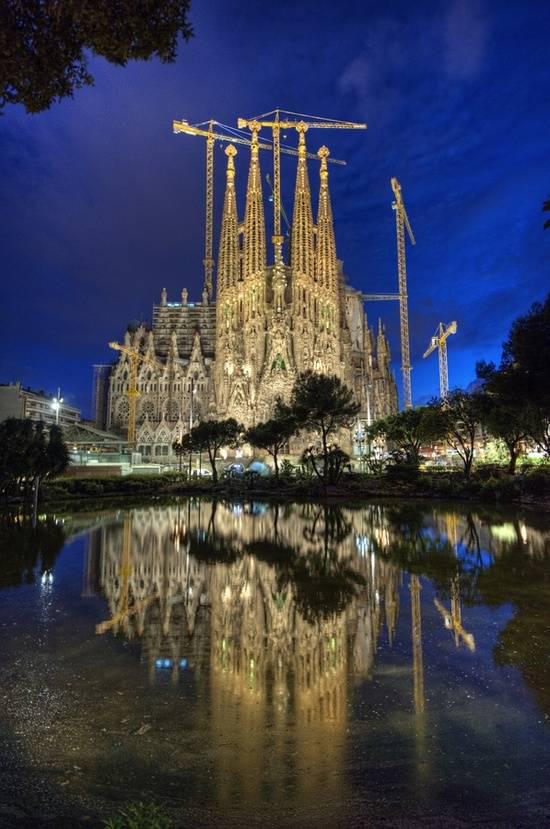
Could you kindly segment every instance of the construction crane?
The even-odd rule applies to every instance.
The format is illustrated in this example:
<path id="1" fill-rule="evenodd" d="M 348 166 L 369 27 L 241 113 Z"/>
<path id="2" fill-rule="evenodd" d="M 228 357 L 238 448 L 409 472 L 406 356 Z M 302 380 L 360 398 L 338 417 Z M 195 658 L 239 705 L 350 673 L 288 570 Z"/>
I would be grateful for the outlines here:
<path id="1" fill-rule="evenodd" d="M 396 215 L 396 227 L 399 291 L 400 325 L 401 347 L 401 356 L 403 383 L 403 395 L 405 408 L 412 408 L 412 397 L 409 330 L 408 317 L 408 298 L 406 264 L 405 235 L 405 227 L 412 245 L 417 244 L 410 224 L 402 196 L 401 187 L 397 179 L 392 177 L 391 184 L 395 199 L 392 205 Z"/>
<path id="2" fill-rule="evenodd" d="M 143 610 L 156 598 L 157 594 L 147 597 L 141 601 L 131 601 L 130 590 L 130 580 L 133 570 L 131 562 L 132 530 L 132 516 L 130 512 L 124 519 L 122 542 L 122 550 L 118 575 L 120 589 L 118 606 L 119 610 L 111 618 L 96 625 L 96 634 L 101 635 L 110 630 L 118 630 L 119 625 L 127 626 L 129 619 Z"/>
<path id="3" fill-rule="evenodd" d="M 123 354 L 128 358 L 129 364 L 129 378 L 127 394 L 129 405 L 127 440 L 130 448 L 134 449 L 136 442 L 136 422 L 137 400 L 140 394 L 137 388 L 137 375 L 139 363 L 144 363 L 157 369 L 164 368 L 163 364 L 147 355 L 142 353 L 136 348 L 116 342 L 110 342 L 109 347 Z"/>
<path id="4" fill-rule="evenodd" d="M 391 185 L 394 195 L 392 207 L 396 215 L 396 226 L 398 273 L 398 293 L 361 294 L 362 301 L 398 301 L 400 310 L 400 326 L 401 366 L 403 381 L 403 399 L 405 408 L 412 407 L 411 367 L 410 360 L 410 345 L 408 315 L 408 295 L 406 265 L 405 232 L 406 228 L 411 243 L 415 246 L 416 242 L 409 220 L 402 196 L 401 186 L 396 178 L 392 176 Z"/>
<path id="5" fill-rule="evenodd" d="M 427 358 L 436 348 L 438 349 L 439 367 L 440 396 L 442 400 L 447 398 L 449 391 L 448 364 L 447 349 L 447 340 L 449 336 L 456 333 L 457 329 L 457 322 L 453 321 L 445 327 L 443 323 L 440 322 L 433 337 L 431 339 L 429 347 L 424 353 L 423 358 Z"/>
<path id="6" fill-rule="evenodd" d="M 282 201 L 281 202 L 280 207 L 281 213 L 285 222 L 287 229 L 287 235 L 290 235 L 291 229 L 290 222 Z M 270 175 L 266 174 L 265 178 L 268 185 L 271 191 L 271 195 L 268 200 L 273 203 L 274 197 L 274 189 L 272 180 Z"/>
<path id="7" fill-rule="evenodd" d="M 443 620 L 445 628 L 454 634 L 455 645 L 458 649 L 461 640 L 471 652 L 475 652 L 475 639 L 473 634 L 468 632 L 463 628 L 462 624 L 460 590 L 459 580 L 457 575 L 451 582 L 451 608 L 449 612 L 439 599 L 434 598 L 434 604 L 441 616 Z"/>
<path id="8" fill-rule="evenodd" d="M 205 231 L 205 253 L 203 262 L 204 270 L 204 288 L 212 298 L 214 261 L 213 256 L 213 222 L 214 200 L 214 147 L 215 141 L 227 142 L 250 146 L 252 142 L 249 138 L 239 135 L 235 129 L 213 120 L 194 125 L 189 124 L 187 120 L 174 120 L 172 125 L 174 134 L 183 134 L 206 137 L 206 208 Z M 280 152 L 298 157 L 298 151 L 294 148 L 284 145 L 280 147 Z M 273 145 L 269 143 L 258 142 L 258 148 L 272 151 Z M 347 162 L 337 159 L 329 159 L 329 162 L 344 166 Z M 317 160 L 317 156 L 313 154 L 308 154 L 308 158 Z M 225 130 L 230 134 L 225 134 L 219 130 Z M 214 132 L 214 127 L 219 128 Z"/>
<path id="9" fill-rule="evenodd" d="M 296 129 L 302 140 L 307 130 L 312 128 L 331 129 L 355 129 L 363 130 L 367 129 L 367 124 L 342 121 L 331 119 L 323 119 L 312 116 L 277 109 L 252 118 L 239 118 L 237 124 L 240 129 L 248 129 L 253 133 L 258 133 L 263 126 L 272 130 L 273 156 L 273 186 L 274 230 L 272 241 L 274 246 L 275 264 L 282 264 L 282 246 L 285 238 L 281 235 L 281 188 L 280 155 L 283 150 L 281 143 L 281 130 L 288 129 Z"/>
<path id="10" fill-rule="evenodd" d="M 422 715 L 424 711 L 424 677 L 421 621 L 421 602 L 420 597 L 421 585 L 419 576 L 411 574 L 409 583 L 411 598 L 411 614 L 412 636 L 413 662 L 414 697 L 415 713 L 418 715 Z"/>

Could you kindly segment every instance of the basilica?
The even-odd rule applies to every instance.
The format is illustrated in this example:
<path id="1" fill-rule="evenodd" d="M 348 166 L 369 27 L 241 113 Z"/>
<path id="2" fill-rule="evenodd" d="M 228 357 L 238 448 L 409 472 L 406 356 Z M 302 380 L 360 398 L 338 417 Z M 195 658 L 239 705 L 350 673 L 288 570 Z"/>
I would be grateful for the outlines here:
<path id="1" fill-rule="evenodd" d="M 107 428 L 125 433 L 131 411 L 131 352 L 138 353 L 136 387 L 136 446 L 143 456 L 157 457 L 171 454 L 173 442 L 202 419 L 234 417 L 246 427 L 270 418 L 276 399 L 287 400 L 298 374 L 307 370 L 336 375 L 352 390 L 361 406 L 357 424 L 368 424 L 397 410 L 397 393 L 386 333 L 380 320 L 376 332 L 368 325 L 361 294 L 349 285 L 337 254 L 329 185 L 328 149 L 322 146 L 317 153 L 319 178 L 317 212 L 314 219 L 304 132 L 300 131 L 292 224 L 290 232 L 288 262 L 282 256 L 282 246 L 276 244 L 272 263 L 268 263 L 262 180 L 257 134 L 252 135 L 244 217 L 238 215 L 235 160 L 237 149 L 231 143 L 226 149 L 226 184 L 218 255 L 216 294 L 206 280 L 200 302 L 192 301 L 184 287 L 177 302 L 169 301 L 165 288 L 154 307 L 151 327 L 142 326 L 126 332 L 123 352 L 108 379 Z"/>

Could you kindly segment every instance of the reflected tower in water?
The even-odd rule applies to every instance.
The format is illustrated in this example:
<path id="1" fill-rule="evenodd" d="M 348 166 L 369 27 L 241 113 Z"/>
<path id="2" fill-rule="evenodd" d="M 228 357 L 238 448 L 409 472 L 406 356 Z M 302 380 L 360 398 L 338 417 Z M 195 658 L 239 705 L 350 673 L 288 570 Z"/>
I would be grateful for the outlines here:
<path id="1" fill-rule="evenodd" d="M 230 803 L 238 795 L 252 803 L 269 791 L 272 798 L 283 798 L 290 784 L 298 797 L 308 798 L 319 789 L 337 801 L 343 797 L 343 769 L 351 694 L 356 682 L 370 677 L 380 642 L 393 643 L 399 621 L 402 570 L 416 565 L 408 580 L 411 611 L 410 622 L 411 648 L 412 704 L 419 785 L 428 769 L 421 606 L 421 572 L 430 577 L 435 552 L 438 563 L 433 575 L 441 589 L 433 600 L 447 627 L 472 650 L 474 638 L 462 628 L 461 603 L 462 555 L 460 545 L 470 530 L 468 517 L 437 514 L 441 527 L 428 526 L 418 510 L 370 505 L 356 510 L 324 505 L 269 506 L 261 503 L 239 504 L 188 500 L 177 506 L 135 509 L 96 531 L 87 566 L 87 585 L 98 584 L 107 601 L 109 618 L 97 626 L 97 633 L 114 632 L 138 641 L 152 681 L 168 672 L 176 683 L 181 670 L 189 672 L 219 748 L 215 756 L 219 801 Z M 270 757 L 266 767 L 257 758 Z"/>

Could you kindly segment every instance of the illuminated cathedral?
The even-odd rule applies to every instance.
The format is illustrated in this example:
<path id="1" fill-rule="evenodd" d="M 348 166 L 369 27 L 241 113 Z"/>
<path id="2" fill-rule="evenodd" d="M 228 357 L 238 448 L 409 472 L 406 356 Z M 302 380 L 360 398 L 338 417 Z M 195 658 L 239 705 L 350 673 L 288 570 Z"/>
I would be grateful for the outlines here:
<path id="1" fill-rule="evenodd" d="M 144 325 L 125 334 L 125 344 L 148 357 L 138 366 L 136 445 L 144 456 L 170 455 L 172 443 L 201 419 L 234 417 L 246 427 L 270 418 L 276 399 L 287 400 L 298 374 L 306 370 L 338 376 L 353 392 L 361 407 L 358 423 L 368 424 L 397 410 L 397 393 L 387 336 L 380 321 L 376 334 L 368 324 L 360 292 L 348 285 L 337 252 L 329 187 L 328 148 L 319 148 L 319 187 L 317 213 L 314 219 L 304 130 L 300 134 L 288 265 L 276 245 L 274 263 L 268 264 L 262 180 L 257 133 L 252 136 L 244 218 L 238 215 L 234 145 L 227 146 L 225 197 L 221 224 L 215 301 L 209 284 L 205 284 L 200 303 L 191 301 L 185 288 L 177 302 L 171 302 L 163 288 L 160 303 L 154 306 L 151 330 Z M 124 432 L 128 426 L 129 357 L 123 353 L 110 373 L 106 428 Z"/>

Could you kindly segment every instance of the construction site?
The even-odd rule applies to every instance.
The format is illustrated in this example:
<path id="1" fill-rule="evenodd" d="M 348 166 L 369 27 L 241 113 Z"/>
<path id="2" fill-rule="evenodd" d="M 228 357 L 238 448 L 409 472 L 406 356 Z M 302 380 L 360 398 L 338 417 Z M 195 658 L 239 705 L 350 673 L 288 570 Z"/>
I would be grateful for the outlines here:
<path id="1" fill-rule="evenodd" d="M 387 278 L 394 291 L 372 294 L 352 286 L 337 246 L 328 172 L 347 163 L 331 156 L 328 146 L 313 138 L 330 130 L 366 131 L 368 125 L 277 110 L 251 118 L 238 118 L 235 129 L 212 120 L 196 125 L 177 119 L 172 124 L 176 136 L 200 138 L 205 144 L 205 224 L 203 289 L 197 301 L 184 286 L 176 301 L 159 285 L 160 301 L 154 304 L 151 322 L 126 331 L 122 341 L 108 344 L 118 353 L 118 363 L 103 371 L 96 385 L 96 424 L 127 439 L 129 448 L 139 460 L 164 462 L 173 456 L 172 445 L 202 419 L 233 417 L 247 427 L 270 418 L 277 400 L 287 401 L 298 374 L 308 370 L 338 376 L 352 391 L 361 409 L 345 450 L 357 455 L 354 437 L 378 419 L 399 411 L 398 393 L 386 328 L 381 318 L 373 327 L 367 316 L 367 302 L 398 302 L 400 330 L 401 406 L 413 406 L 409 333 L 406 243 L 416 244 L 400 184 L 395 177 L 389 183 L 388 206 L 395 214 L 396 272 Z M 445 340 L 457 330 L 454 322 L 447 326 L 440 324 L 424 357 L 438 348 L 442 397 L 449 389 Z M 296 158 L 293 208 L 290 220 L 281 198 L 283 154 Z M 225 192 L 219 221 L 215 207 L 215 147 L 219 144 L 225 149 Z M 239 152 L 247 153 L 248 169 L 247 185 L 238 183 L 235 159 Z M 267 206 L 273 207 L 271 240 L 267 231 Z M 245 190 L 244 215 L 238 215 L 238 195 Z M 217 262 L 214 258 L 214 238 L 219 239 Z M 317 195 L 316 214 L 313 194 Z"/>

